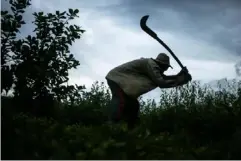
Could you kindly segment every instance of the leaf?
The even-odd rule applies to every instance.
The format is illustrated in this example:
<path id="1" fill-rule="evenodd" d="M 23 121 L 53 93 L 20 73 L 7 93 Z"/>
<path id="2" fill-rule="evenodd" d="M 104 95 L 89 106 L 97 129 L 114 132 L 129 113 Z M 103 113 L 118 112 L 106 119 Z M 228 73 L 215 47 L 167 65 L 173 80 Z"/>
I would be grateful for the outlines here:
<path id="1" fill-rule="evenodd" d="M 26 24 L 25 21 L 20 21 L 21 24 Z"/>
<path id="2" fill-rule="evenodd" d="M 17 21 L 21 21 L 22 19 L 22 15 L 18 15 L 15 17 Z"/>
<path id="3" fill-rule="evenodd" d="M 61 13 L 60 16 L 61 16 L 65 15 L 66 11 L 65 11 Z"/>
<path id="4" fill-rule="evenodd" d="M 71 60 L 73 58 L 73 54 L 70 54 L 69 57 Z"/>
<path id="5" fill-rule="evenodd" d="M 43 16 L 44 13 L 43 12 L 39 12 L 38 14 L 39 16 Z"/>
<path id="6" fill-rule="evenodd" d="M 12 6 L 12 8 L 11 6 L 12 11 L 16 11 L 16 8 Z"/>
<path id="7" fill-rule="evenodd" d="M 23 13 L 24 13 L 24 10 L 18 10 L 18 12 Z"/>
<path id="8" fill-rule="evenodd" d="M 66 16 L 60 16 L 61 19 L 66 19 Z"/>
<path id="9" fill-rule="evenodd" d="M 73 9 L 69 9 L 70 16 L 71 15 L 73 15 Z"/>
<path id="10" fill-rule="evenodd" d="M 76 8 L 74 11 L 74 14 L 78 14 L 79 12 L 78 8 L 77 10 Z"/>
<path id="11" fill-rule="evenodd" d="M 1 11 L 1 16 L 3 16 L 9 13 L 7 12 L 9 11 Z"/>
<path id="12" fill-rule="evenodd" d="M 69 28 L 71 32 L 74 32 L 74 28 L 71 24 Z"/>

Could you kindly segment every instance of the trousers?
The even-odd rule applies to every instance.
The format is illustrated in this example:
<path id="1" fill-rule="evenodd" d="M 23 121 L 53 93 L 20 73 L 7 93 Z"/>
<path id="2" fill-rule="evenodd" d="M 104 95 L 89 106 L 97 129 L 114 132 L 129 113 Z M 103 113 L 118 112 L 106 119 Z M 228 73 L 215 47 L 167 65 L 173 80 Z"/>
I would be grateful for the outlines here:
<path id="1" fill-rule="evenodd" d="M 138 100 L 129 96 L 120 88 L 118 84 L 111 80 L 107 79 L 107 83 L 110 89 L 112 94 L 112 98 L 109 107 L 109 117 L 111 121 L 116 123 L 122 120 L 126 121 L 128 123 L 128 127 L 131 128 L 135 126 L 137 122 L 139 122 L 140 105 Z"/>

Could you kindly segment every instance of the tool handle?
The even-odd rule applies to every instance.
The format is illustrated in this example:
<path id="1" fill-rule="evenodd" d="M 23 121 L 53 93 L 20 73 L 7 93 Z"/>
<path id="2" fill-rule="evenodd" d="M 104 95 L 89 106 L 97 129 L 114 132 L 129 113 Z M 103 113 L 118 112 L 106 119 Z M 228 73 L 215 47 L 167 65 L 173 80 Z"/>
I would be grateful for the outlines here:
<path id="1" fill-rule="evenodd" d="M 183 70 L 187 73 L 189 73 L 189 72 L 186 66 L 185 66 L 181 69 Z"/>
<path id="2" fill-rule="evenodd" d="M 162 45 L 165 49 L 169 51 L 169 52 L 177 62 L 181 68 L 187 71 L 187 68 L 183 66 L 183 64 L 181 62 L 176 56 L 173 52 L 160 38 L 156 37 L 155 39 L 161 44 L 162 44 Z"/>

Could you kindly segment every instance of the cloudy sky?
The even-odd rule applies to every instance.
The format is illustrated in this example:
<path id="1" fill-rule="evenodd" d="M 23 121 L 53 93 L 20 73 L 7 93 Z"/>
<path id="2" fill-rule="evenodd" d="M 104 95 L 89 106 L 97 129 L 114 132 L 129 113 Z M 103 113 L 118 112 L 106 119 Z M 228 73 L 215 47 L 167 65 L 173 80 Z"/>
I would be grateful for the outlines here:
<path id="1" fill-rule="evenodd" d="M 241 60 L 241 22 L 240 18 L 241 12 L 241 1 L 237 0 L 214 0 L 210 1 L 206 0 L 199 1 L 187 0 L 178 1 L 162 0 L 152 0 L 148 1 L 140 0 L 64 0 L 32 0 L 32 4 L 26 13 L 24 18 L 28 24 L 22 30 L 21 35 L 24 36 L 30 33 L 33 27 L 30 23 L 33 19 L 31 13 L 41 11 L 47 12 L 64 11 L 71 8 L 80 10 L 79 18 L 73 22 L 83 27 L 86 31 L 82 38 L 74 44 L 71 50 L 75 55 L 81 64 L 77 70 L 71 71 L 70 83 L 85 84 L 88 88 L 95 81 L 105 81 L 105 75 L 114 67 L 128 61 L 142 57 L 156 57 L 159 52 L 166 52 L 166 50 L 152 38 L 142 31 L 139 25 L 141 16 L 150 15 L 147 23 L 174 52 L 189 70 L 195 80 L 210 81 L 223 78 L 236 78 L 234 64 Z M 173 74 L 178 72 L 180 68 L 176 62 L 171 58 L 174 69 L 168 71 L 167 74 Z M 158 92 L 158 89 L 149 94 L 150 97 L 155 97 Z M 6 7 L 6 3 L 2 2 L 2 8 Z"/>

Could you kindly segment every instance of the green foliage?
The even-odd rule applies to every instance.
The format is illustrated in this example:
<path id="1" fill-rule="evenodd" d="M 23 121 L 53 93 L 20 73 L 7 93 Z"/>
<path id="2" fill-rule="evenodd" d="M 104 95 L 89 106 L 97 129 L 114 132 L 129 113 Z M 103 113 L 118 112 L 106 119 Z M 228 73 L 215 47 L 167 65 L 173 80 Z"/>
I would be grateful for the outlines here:
<path id="1" fill-rule="evenodd" d="M 56 109 L 57 116 L 52 118 L 40 117 L 36 117 L 24 114 L 19 114 L 9 117 L 3 117 L 2 147 L 4 151 L 2 153 L 4 159 L 241 159 L 239 151 L 241 147 L 241 97 L 240 88 L 233 89 L 233 91 L 227 91 L 217 95 L 215 91 L 207 88 L 203 88 L 197 83 L 190 84 L 180 89 L 174 89 L 167 94 L 171 97 L 166 97 L 167 93 L 161 93 L 162 102 L 170 102 L 177 100 L 174 105 L 165 106 L 165 104 L 159 105 L 153 101 L 143 101 L 141 116 L 141 123 L 132 131 L 127 130 L 125 123 L 121 123 L 116 125 L 112 125 L 107 122 L 106 107 L 110 98 L 109 92 L 103 84 L 96 82 L 90 91 L 84 91 L 77 105 L 62 104 L 61 108 Z M 186 106 L 182 105 L 187 100 L 198 99 L 195 91 L 191 90 L 193 87 L 201 93 L 208 97 L 202 98 L 196 103 Z M 181 91 L 189 95 L 176 95 Z M 155 104 L 154 108 L 150 107 Z M 225 100 L 228 101 L 225 105 Z"/>
<path id="2" fill-rule="evenodd" d="M 6 93 L 11 89 L 11 88 L 14 82 L 14 68 L 17 66 L 14 64 L 12 64 L 14 60 L 13 59 L 13 55 L 12 51 L 14 42 L 15 42 L 17 33 L 19 33 L 19 30 L 24 23 L 22 14 L 26 11 L 23 10 L 30 5 L 29 0 L 23 1 L 24 0 L 16 1 L 10 0 L 9 3 L 11 4 L 11 8 L 12 14 L 7 11 L 1 11 L 1 76 L 1 83 L 2 87 L 1 91 L 2 93 L 4 89 Z"/>
<path id="3" fill-rule="evenodd" d="M 79 9 L 69 9 L 69 12 L 63 11 L 65 12 L 56 11 L 56 13 L 50 13 L 46 14 L 42 12 L 37 13 L 33 13 L 35 27 L 33 36 L 29 35 L 25 38 L 18 39 L 16 36 L 21 26 L 25 23 L 22 15 L 24 11 L 30 4 L 30 0 L 10 0 L 12 14 L 6 11 L 1 11 L 2 16 L 1 21 L 2 26 L 1 31 L 1 42 L 2 44 L 1 53 L 2 90 L 1 92 L 5 91 L 7 93 L 12 87 L 16 104 L 29 104 L 28 109 L 20 108 L 24 112 L 32 110 L 32 113 L 36 113 L 44 115 L 51 115 L 51 109 L 55 101 L 62 102 L 74 102 L 80 95 L 81 90 L 85 87 L 77 85 L 66 85 L 69 79 L 68 76 L 69 69 L 75 68 L 80 64 L 70 52 L 69 48 L 75 40 L 80 39 L 85 30 L 81 29 L 81 27 L 69 23 L 78 16 Z M 43 107 L 35 107 L 36 104 L 39 104 L 43 102 L 46 103 L 39 105 Z"/>

